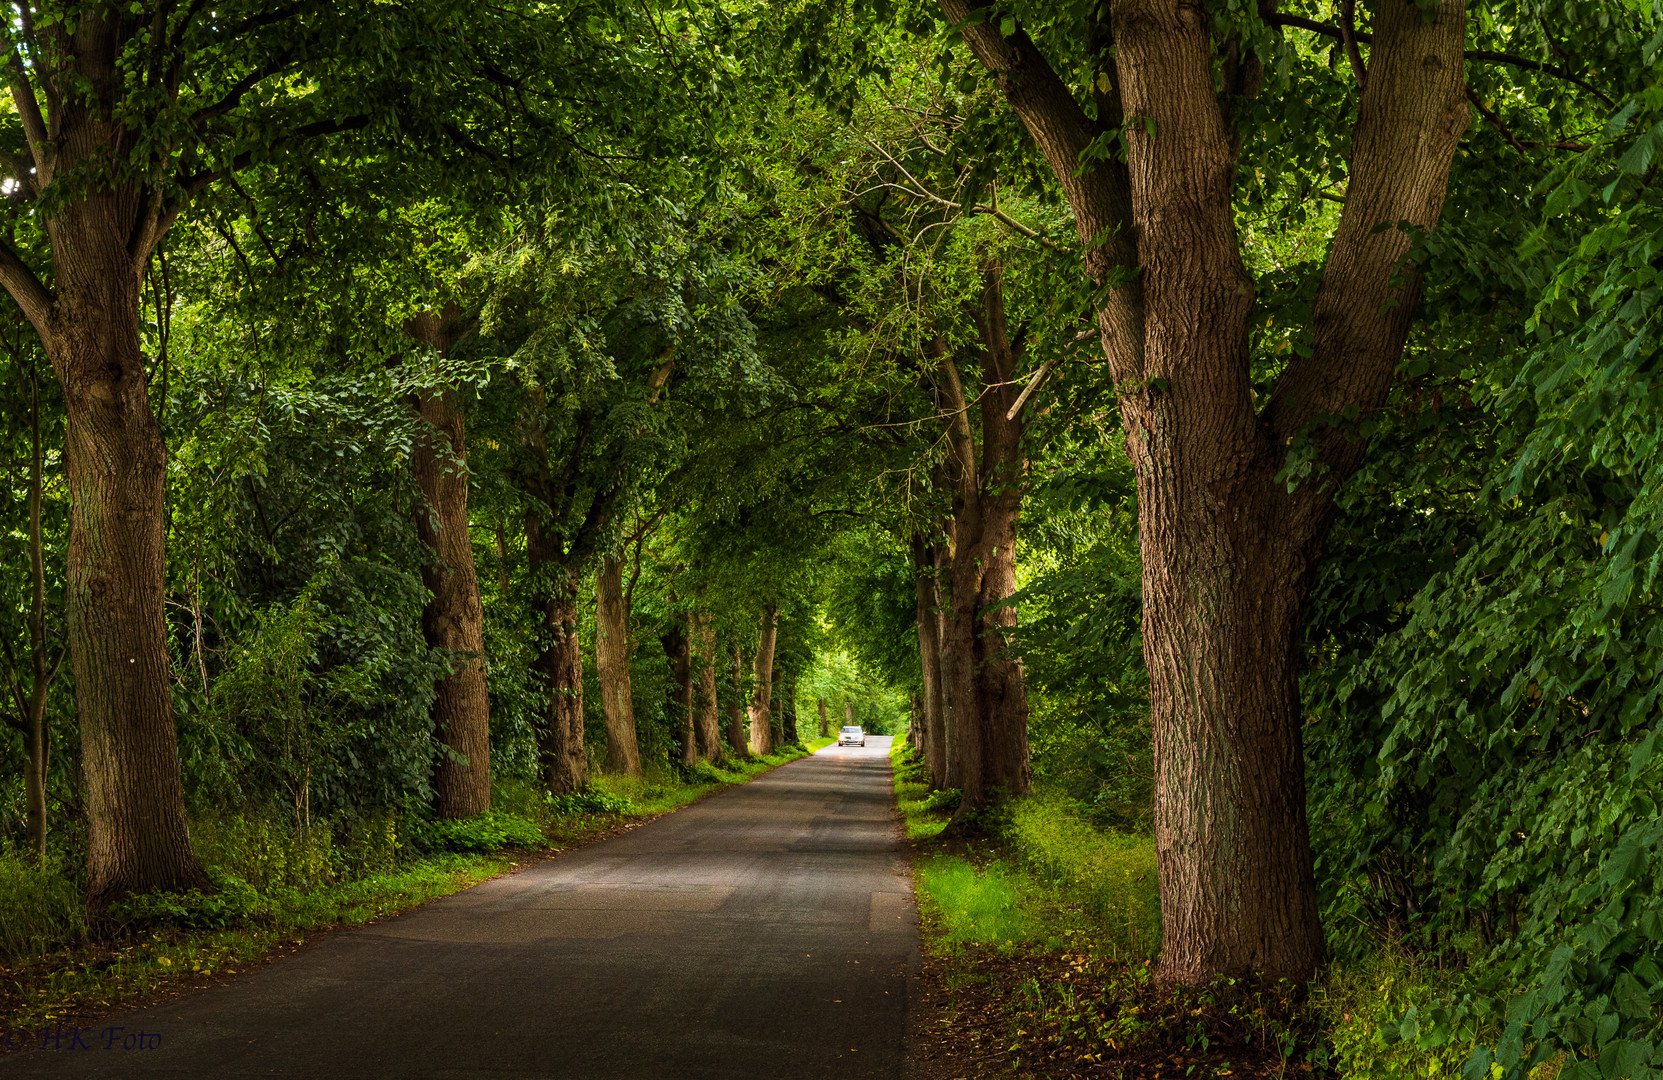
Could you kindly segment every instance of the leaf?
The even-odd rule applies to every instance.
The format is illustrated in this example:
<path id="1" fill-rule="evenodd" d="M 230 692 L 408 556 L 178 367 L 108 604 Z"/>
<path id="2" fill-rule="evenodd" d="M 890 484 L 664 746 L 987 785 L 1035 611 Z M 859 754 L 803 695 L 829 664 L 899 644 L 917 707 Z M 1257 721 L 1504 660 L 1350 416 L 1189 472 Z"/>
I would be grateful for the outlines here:
<path id="1" fill-rule="evenodd" d="M 1637 139 L 1617 161 L 1616 166 L 1620 171 L 1635 175 L 1643 175 L 1648 171 L 1655 157 L 1659 139 L 1663 137 L 1663 122 L 1658 123 Z"/>

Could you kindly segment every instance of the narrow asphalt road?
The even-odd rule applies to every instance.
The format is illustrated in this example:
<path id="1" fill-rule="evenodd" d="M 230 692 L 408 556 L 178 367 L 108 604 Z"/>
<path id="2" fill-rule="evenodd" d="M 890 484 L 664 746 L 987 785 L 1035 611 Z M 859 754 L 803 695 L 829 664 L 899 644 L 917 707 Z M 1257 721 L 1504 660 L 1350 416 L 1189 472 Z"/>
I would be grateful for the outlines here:
<path id="1" fill-rule="evenodd" d="M 321 945 L 223 986 L 81 1030 L 86 1049 L 37 1050 L 0 1059 L 0 1078 L 30 1076 L 397 1078 L 550 1077 L 600 1078 L 902 1077 L 910 976 L 918 965 L 918 937 L 910 878 L 893 820 L 887 738 L 871 737 L 865 749 L 834 747 L 637 829 L 369 927 L 327 938 Z"/>

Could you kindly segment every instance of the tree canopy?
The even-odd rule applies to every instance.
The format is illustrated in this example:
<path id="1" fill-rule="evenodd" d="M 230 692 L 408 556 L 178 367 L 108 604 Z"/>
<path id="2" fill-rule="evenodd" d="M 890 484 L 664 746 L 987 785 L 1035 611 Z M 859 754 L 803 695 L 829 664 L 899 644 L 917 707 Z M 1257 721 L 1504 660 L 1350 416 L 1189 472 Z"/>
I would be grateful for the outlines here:
<path id="1" fill-rule="evenodd" d="M 346 838 L 474 819 L 513 799 L 586 799 L 603 771 L 683 777 L 854 721 L 915 743 L 933 788 L 957 793 L 951 835 L 976 835 L 1035 788 L 1057 794 L 1095 827 L 1150 839 L 1160 853 L 1161 980 L 1189 984 L 1256 973 L 1302 981 L 1386 946 L 1464 975 L 1381 1028 L 1381 1043 L 1463 1048 L 1465 1075 L 1519 1077 L 1560 1054 L 1571 1077 L 1663 1071 L 1653 1014 L 1663 995 L 1663 757 L 1659 396 L 1663 23 L 1637 5 L 1088 2 L 401 4 L 30 0 L 15 6 L 0 208 L 0 454 L 13 495 L 0 530 L 6 727 L 0 730 L 0 856 L 55 866 L 97 913 L 138 894 L 226 887 L 193 838 L 233 818 Z"/>

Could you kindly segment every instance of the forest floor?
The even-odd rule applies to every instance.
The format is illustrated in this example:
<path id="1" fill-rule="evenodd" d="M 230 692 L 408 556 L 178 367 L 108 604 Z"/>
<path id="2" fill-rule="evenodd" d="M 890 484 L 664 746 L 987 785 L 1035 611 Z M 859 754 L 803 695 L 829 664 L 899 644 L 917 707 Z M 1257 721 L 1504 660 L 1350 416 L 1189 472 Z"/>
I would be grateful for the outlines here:
<path id="1" fill-rule="evenodd" d="M 500 876 L 515 874 L 572 851 L 629 832 L 645 823 L 804 756 L 795 749 L 736 766 L 718 779 L 655 783 L 602 781 L 601 791 L 619 790 L 609 801 L 625 809 L 548 815 L 542 823 L 543 844 L 486 851 L 432 853 L 387 870 L 312 888 L 268 889 L 256 917 L 214 916 L 214 908 L 182 901 L 171 924 L 166 918 L 140 929 L 108 927 L 101 934 L 83 930 L 71 939 L 9 959 L 0 953 L 0 1055 L 29 1048 L 42 1030 L 58 1025 L 82 1026 L 224 983 L 316 946 L 338 931 L 372 924 Z M 28 897 L 0 897 L 21 916 Z M 808 742 L 808 753 L 834 740 Z"/>
<path id="2" fill-rule="evenodd" d="M 1154 907 L 1153 865 L 1139 844 L 1125 843 L 1074 857 L 1097 860 L 1100 878 L 1113 878 L 1119 869 L 1130 889 L 1090 891 L 1036 866 L 1019 821 L 994 826 L 978 837 L 943 840 L 937 836 L 953 810 L 950 801 L 929 794 L 909 750 L 897 753 L 897 793 L 912 848 L 925 955 L 921 993 L 912 1017 L 910 1075 L 916 1080 L 986 1080 L 1015 1077 L 1135 1080 L 1335 1076 L 1326 1063 L 1325 1020 L 1300 991 L 1287 984 L 1225 980 L 1201 989 L 1158 986 L 1151 977 L 1152 944 L 1159 932 Z"/>

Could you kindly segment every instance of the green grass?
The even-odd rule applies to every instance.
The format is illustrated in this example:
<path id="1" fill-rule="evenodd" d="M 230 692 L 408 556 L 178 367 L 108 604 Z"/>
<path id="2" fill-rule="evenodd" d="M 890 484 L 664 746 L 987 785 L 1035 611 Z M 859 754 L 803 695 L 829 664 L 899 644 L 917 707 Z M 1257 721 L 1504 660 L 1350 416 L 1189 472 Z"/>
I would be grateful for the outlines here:
<path id="1" fill-rule="evenodd" d="M 427 827 L 415 837 L 400 837 L 393 817 L 372 819 L 338 836 L 322 823 L 302 832 L 264 818 L 228 816 L 194 823 L 198 849 L 219 889 L 211 893 L 151 894 L 126 901 L 92 935 L 83 912 L 79 885 L 65 873 L 36 869 L 19 857 L 0 855 L 0 1025 L 31 1028 L 62 1017 L 95 1013 L 140 1001 L 171 982 L 239 973 L 276 949 L 322 930 L 359 926 L 464 889 L 515 867 L 524 856 L 512 851 L 477 850 L 505 846 L 547 852 L 607 835 L 621 825 L 657 816 L 804 755 L 794 746 L 771 756 L 703 767 L 688 781 L 667 773 L 638 778 L 599 775 L 577 801 L 549 800 L 532 785 L 503 783 L 492 793 L 496 810 L 478 818 Z"/>
<path id="2" fill-rule="evenodd" d="M 86 923 L 81 894 L 74 882 L 54 869 L 37 868 L 32 859 L 22 855 L 0 854 L 0 921 L 0 958 L 38 953 L 86 934 Z"/>
<path id="3" fill-rule="evenodd" d="M 912 841 L 928 840 L 938 835 L 947 824 L 952 810 L 950 793 L 940 792 L 932 794 L 926 768 L 920 756 L 907 745 L 904 739 L 898 737 L 892 741 L 890 752 L 897 803 L 902 814 L 908 839 Z"/>
<path id="4" fill-rule="evenodd" d="M 1152 837 L 1104 832 L 1080 817 L 1073 803 L 1053 793 L 1039 793 L 1013 802 L 999 832 L 1015 858 L 1039 879 L 1050 884 L 1093 917 L 1101 928 L 1101 942 L 1113 945 L 1124 957 L 1153 958 L 1160 942 L 1160 913 L 1155 841 Z"/>
<path id="5" fill-rule="evenodd" d="M 1031 963 L 1036 956 L 1088 954 L 1131 974 L 1099 984 L 1102 992 L 1127 996 L 1118 1006 L 1125 1017 L 1148 1011 L 1147 992 L 1136 977 L 1157 956 L 1160 939 L 1159 896 L 1154 839 L 1097 828 L 1071 800 L 1044 791 L 1013 801 L 987 821 L 992 835 L 984 842 L 945 849 L 934 839 L 950 818 L 952 793 L 931 793 L 919 758 L 898 739 L 892 752 L 898 803 L 915 849 L 914 871 L 927 951 L 947 959 L 949 988 L 988 983 L 988 950 L 1015 963 Z M 1421 1048 L 1414 1040 L 1385 1045 L 1379 1034 L 1380 1026 L 1459 993 L 1462 973 L 1432 969 L 1401 950 L 1386 944 L 1362 961 L 1332 966 L 1310 985 L 1308 1003 L 1290 1013 L 1293 1023 L 1303 1018 L 1320 1045 L 1301 1044 L 1330 1061 L 1333 1075 L 1378 1080 L 1438 1080 L 1459 1076 L 1475 1042 L 1495 1043 L 1499 1030 L 1474 1031 L 1438 1049 Z M 1011 998 L 1012 1029 L 1037 1029 L 1057 1006 L 1040 1006 L 1037 986 L 1034 1000 Z M 1531 1080 L 1555 1080 L 1564 1063 L 1554 1060 L 1535 1069 Z M 1200 1003 L 1210 991 L 1201 988 L 1191 993 Z"/>
<path id="6" fill-rule="evenodd" d="M 1053 921 L 1043 917 L 1035 908 L 1025 882 L 1006 865 L 997 861 L 978 866 L 961 856 L 938 855 L 921 859 L 914 865 L 917 889 L 925 924 L 931 927 L 934 943 L 947 946 L 972 943 L 1007 949 L 1015 945 L 1047 942 L 1055 938 Z"/>

